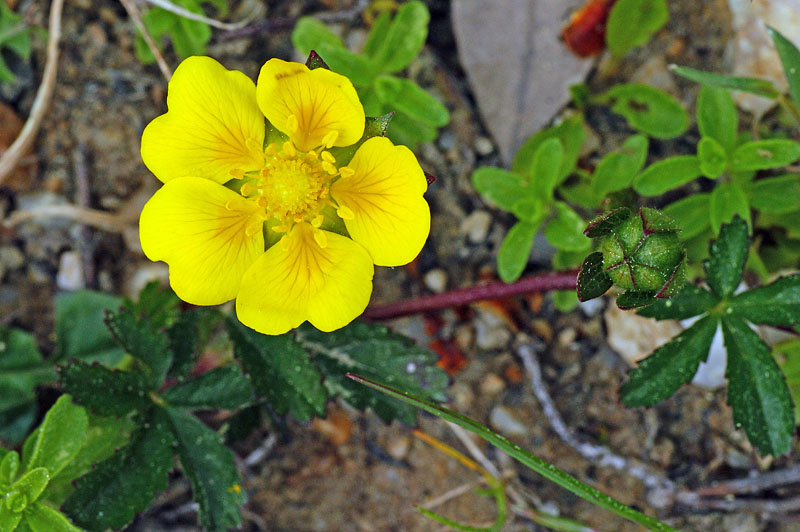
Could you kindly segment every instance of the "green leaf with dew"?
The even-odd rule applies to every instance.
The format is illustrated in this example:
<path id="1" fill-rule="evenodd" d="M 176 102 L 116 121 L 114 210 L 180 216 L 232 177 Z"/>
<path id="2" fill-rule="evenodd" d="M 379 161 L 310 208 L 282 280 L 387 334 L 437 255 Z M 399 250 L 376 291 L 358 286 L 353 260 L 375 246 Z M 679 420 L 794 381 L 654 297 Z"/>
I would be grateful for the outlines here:
<path id="1" fill-rule="evenodd" d="M 81 529 L 75 526 L 60 512 L 44 504 L 37 502 L 25 509 L 24 517 L 27 524 L 33 532 L 83 532 Z"/>
<path id="2" fill-rule="evenodd" d="M 676 221 L 681 229 L 679 236 L 682 240 L 687 240 L 695 236 L 700 234 L 710 226 L 709 209 L 711 195 L 708 193 L 696 193 L 676 201 L 666 206 L 662 211 Z"/>
<path id="3" fill-rule="evenodd" d="M 785 75 L 789 85 L 789 92 L 795 105 L 800 107 L 800 51 L 793 43 L 774 28 L 768 26 L 768 31 L 772 39 L 781 61 Z"/>
<path id="4" fill-rule="evenodd" d="M 554 137 L 545 140 L 540 144 L 535 153 L 531 170 L 531 174 L 528 180 L 532 190 L 535 196 L 543 201 L 548 202 L 552 201 L 554 191 L 559 179 L 559 171 L 564 152 L 563 146 L 560 140 Z"/>
<path id="5" fill-rule="evenodd" d="M 560 140 L 564 151 L 556 182 L 560 185 L 574 170 L 578 160 L 581 147 L 586 136 L 583 116 L 580 112 L 571 115 L 558 124 L 541 130 L 526 140 L 518 150 L 515 156 L 512 167 L 513 171 L 528 178 L 533 175 L 533 165 L 536 152 L 542 143 L 551 138 L 556 138 Z"/>
<path id="6" fill-rule="evenodd" d="M 795 274 L 790 276 L 782 277 L 767 285 L 755 288 L 734 296 L 730 302 L 730 308 L 734 314 L 755 323 L 777 326 L 796 327 L 800 322 L 800 274 Z"/>
<path id="7" fill-rule="evenodd" d="M 79 360 L 72 360 L 65 366 L 60 368 L 61 386 L 67 393 L 71 394 L 74 401 L 101 415 L 110 415 L 123 416 L 133 411 L 142 411 L 150 406 L 149 393 L 152 389 L 148 381 L 139 373 L 110 369 L 98 364 L 88 364 Z"/>
<path id="8" fill-rule="evenodd" d="M 62 361 L 71 358 L 78 358 L 90 361 L 99 361 L 111 365 L 115 364 L 124 356 L 124 351 L 114 340 L 111 334 L 102 322 L 107 310 L 117 310 L 123 303 L 122 299 L 103 293 L 87 290 L 59 293 L 55 299 L 55 331 L 57 340 L 55 362 Z"/>
<path id="9" fill-rule="evenodd" d="M 556 216 L 547 223 L 544 232 L 546 238 L 555 248 L 571 251 L 577 251 L 588 250 L 592 242 L 584 235 L 584 230 L 586 223 L 574 210 L 565 203 L 561 202 L 555 202 L 554 206 L 556 211 Z"/>
<path id="10" fill-rule="evenodd" d="M 718 323 L 716 318 L 708 316 L 701 319 L 666 344 L 657 349 L 629 372 L 629 378 L 620 391 L 621 400 L 627 407 L 652 406 L 671 396 L 684 384 L 690 381 L 696 373 L 700 363 L 706 360 Z"/>
<path id="11" fill-rule="evenodd" d="M 55 478 L 76 456 L 84 444 L 88 427 L 88 417 L 86 411 L 80 406 L 73 404 L 70 395 L 62 395 L 50 409 L 36 432 L 36 436 L 26 468 L 31 469 L 42 467 L 47 469 L 51 478 Z"/>
<path id="12" fill-rule="evenodd" d="M 780 92 L 770 81 L 756 78 L 738 77 L 703 71 L 673 64 L 669 66 L 669 69 L 676 74 L 692 81 L 703 84 L 727 89 L 738 90 L 754 94 L 771 99 L 775 99 L 780 96 Z"/>
<path id="13" fill-rule="evenodd" d="M 747 183 L 744 187 L 745 194 L 751 207 L 761 212 L 781 214 L 794 212 L 800 210 L 800 174 L 787 174 L 782 176 L 760 179 Z"/>
<path id="14" fill-rule="evenodd" d="M 787 166 L 800 158 L 800 143 L 787 139 L 769 139 L 747 142 L 738 146 L 734 152 L 731 161 L 732 170 L 744 171 L 751 170 L 762 170 Z"/>
<path id="15" fill-rule="evenodd" d="M 750 213 L 750 207 L 745 193 L 740 185 L 732 182 L 725 182 L 717 185 L 711 193 L 709 205 L 709 216 L 710 224 L 715 233 L 719 232 L 721 225 L 733 219 L 734 215 L 738 215 L 747 221 L 748 226 L 751 222 Z"/>
<path id="16" fill-rule="evenodd" d="M 697 152 L 700 164 L 701 171 L 704 176 L 711 179 L 715 179 L 721 175 L 726 170 L 728 163 L 728 156 L 724 148 L 713 137 L 702 137 L 697 147 Z"/>
<path id="17" fill-rule="evenodd" d="M 124 308 L 116 312 L 108 312 L 105 321 L 106 325 L 119 343 L 125 348 L 126 352 L 145 365 L 143 373 L 147 375 L 152 388 L 156 388 L 161 385 L 171 364 L 172 358 L 169 339 L 163 330 L 157 330 L 147 318 L 134 316 L 130 310 Z"/>
<path id="18" fill-rule="evenodd" d="M 643 135 L 634 135 L 625 140 L 620 149 L 606 154 L 599 162 L 592 176 L 592 185 L 595 195 L 603 196 L 611 192 L 624 189 L 629 187 L 646 162 L 649 143 L 647 137 Z"/>
<path id="19" fill-rule="evenodd" d="M 163 392 L 162 397 L 168 404 L 189 409 L 224 409 L 235 410 L 253 402 L 253 390 L 249 380 L 242 373 L 241 369 L 235 364 L 229 364 L 225 366 L 215 368 L 199 376 L 179 383 Z"/>
<path id="20" fill-rule="evenodd" d="M 723 225 L 716 240 L 709 242 L 709 258 L 702 263 L 707 277 L 706 281 L 716 296 L 721 299 L 729 297 L 739 285 L 748 253 L 749 243 L 747 225 L 742 218 L 737 216 L 729 223 Z"/>
<path id="21" fill-rule="evenodd" d="M 719 300 L 706 289 L 695 285 L 687 284 L 679 293 L 669 299 L 660 299 L 654 303 L 638 310 L 639 315 L 660 320 L 681 320 L 704 314 L 713 308 Z"/>
<path id="22" fill-rule="evenodd" d="M 428 24 L 430 16 L 427 6 L 421 1 L 413 0 L 401 5 L 388 27 L 384 39 L 375 45 L 371 58 L 379 65 L 382 72 L 393 73 L 402 70 L 417 56 L 424 46 L 428 31 Z"/>
<path id="23" fill-rule="evenodd" d="M 498 274 L 503 281 L 508 283 L 517 280 L 523 271 L 528 262 L 533 244 L 533 240 L 539 228 L 539 224 L 535 224 L 524 220 L 516 223 L 509 231 L 505 237 L 498 252 L 497 261 Z"/>
<path id="24" fill-rule="evenodd" d="M 722 318 L 722 329 L 727 355 L 727 366 L 725 375 L 729 382 L 727 393 L 727 400 L 733 410 L 734 423 L 738 427 L 743 427 L 749 440 L 762 455 L 779 455 L 789 453 L 792 447 L 792 436 L 795 428 L 791 397 L 783 375 L 771 354 L 771 350 L 751 328 L 741 319 L 729 315 Z"/>
<path id="25" fill-rule="evenodd" d="M 723 149 L 727 154 L 732 153 L 737 143 L 738 125 L 738 113 L 729 90 L 711 85 L 703 85 L 697 100 L 697 111 L 696 111 L 698 127 L 702 136 L 714 139 Z"/>
<path id="26" fill-rule="evenodd" d="M 611 287 L 613 283 L 603 267 L 603 256 L 601 252 L 597 251 L 588 255 L 582 264 L 577 279 L 577 296 L 580 301 L 587 301 L 603 295 Z"/>

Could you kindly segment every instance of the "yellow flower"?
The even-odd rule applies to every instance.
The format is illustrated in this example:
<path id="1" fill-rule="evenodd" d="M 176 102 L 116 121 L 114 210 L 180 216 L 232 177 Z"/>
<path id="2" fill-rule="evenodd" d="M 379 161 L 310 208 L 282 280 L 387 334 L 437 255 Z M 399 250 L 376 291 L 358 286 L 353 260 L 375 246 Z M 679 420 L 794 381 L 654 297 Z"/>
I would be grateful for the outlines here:
<path id="1" fill-rule="evenodd" d="M 326 69 L 309 70 L 305 65 L 271 58 L 261 69 L 257 85 L 241 72 L 228 70 L 209 57 L 191 57 L 180 64 L 169 83 L 167 100 L 168 112 L 152 121 L 142 134 L 142 158 L 146 165 L 164 184 L 144 206 L 140 221 L 140 241 L 148 259 L 168 262 L 171 286 L 182 300 L 199 305 L 216 305 L 236 298 L 236 312 L 242 323 L 264 334 L 281 334 L 307 321 L 324 332 L 341 328 L 364 311 L 372 290 L 373 265 L 396 266 L 411 262 L 420 251 L 430 230 L 430 210 L 423 197 L 427 181 L 414 155 L 405 146 L 394 146 L 386 137 L 372 137 L 361 144 L 345 166 L 336 160 L 337 148 L 358 144 L 365 131 L 365 114 L 350 80 Z"/>

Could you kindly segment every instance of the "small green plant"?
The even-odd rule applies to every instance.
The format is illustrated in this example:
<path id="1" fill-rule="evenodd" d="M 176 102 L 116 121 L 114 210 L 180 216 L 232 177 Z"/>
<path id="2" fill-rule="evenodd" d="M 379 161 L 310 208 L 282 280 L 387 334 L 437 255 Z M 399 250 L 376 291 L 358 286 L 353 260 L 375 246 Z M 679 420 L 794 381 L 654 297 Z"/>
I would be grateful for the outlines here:
<path id="1" fill-rule="evenodd" d="M 791 397 L 783 375 L 771 354 L 771 350 L 749 324 L 793 327 L 800 323 L 800 274 L 780 278 L 770 284 L 735 294 L 741 280 L 748 254 L 748 226 L 741 217 L 735 216 L 733 221 L 722 226 L 718 238 L 709 244 L 710 256 L 703 264 L 707 286 L 688 285 L 674 298 L 657 302 L 638 311 L 641 315 L 658 319 L 685 319 L 699 316 L 699 320 L 670 342 L 659 348 L 630 372 L 630 377 L 621 390 L 622 401 L 628 406 L 651 406 L 669 397 L 683 384 L 691 380 L 701 362 L 706 359 L 717 327 L 722 328 L 727 354 L 728 403 L 732 406 L 736 426 L 744 428 L 748 438 L 762 455 L 778 455 L 790 452 L 795 424 Z"/>
<path id="2" fill-rule="evenodd" d="M 22 17 L 14 13 L 8 5 L 4 2 L 0 2 L 0 82 L 13 82 L 16 78 L 7 65 L 4 56 L 9 53 L 13 53 L 22 59 L 27 61 L 31 53 L 31 42 L 30 31 Z"/>
<path id="3" fill-rule="evenodd" d="M 143 13 L 142 20 L 146 29 L 156 43 L 160 44 L 165 37 L 169 38 L 177 56 L 181 59 L 196 55 L 205 55 L 206 47 L 211 37 L 211 27 L 203 21 L 189 19 L 160 7 L 152 7 Z M 226 16 L 228 8 L 227 0 L 170 0 L 176 5 L 198 15 L 203 15 L 203 4 L 210 4 L 215 8 L 220 16 Z M 155 57 L 141 35 L 137 33 L 134 47 L 137 58 L 144 64 L 151 64 L 155 62 Z"/>
<path id="4" fill-rule="evenodd" d="M 38 532 L 81 532 L 65 515 L 55 509 L 60 505 L 71 488 L 71 481 L 89 470 L 93 461 L 100 460 L 113 453 L 115 446 L 123 443 L 127 433 L 125 420 L 89 416 L 83 408 L 73 403 L 69 395 L 62 395 L 48 412 L 40 425 L 27 439 L 22 448 L 22 457 L 16 452 L 0 448 L 0 530 L 11 532 L 15 530 Z"/>
<path id="5" fill-rule="evenodd" d="M 635 48 L 647 43 L 658 30 L 662 28 L 669 18 L 668 6 L 666 0 L 619 0 L 614 3 L 607 20 L 605 39 L 608 49 L 615 59 L 622 58 Z"/>
<path id="6" fill-rule="evenodd" d="M 412 146 L 420 142 L 429 142 L 437 137 L 437 129 L 449 123 L 450 117 L 446 107 L 411 80 L 398 77 L 394 75 L 406 68 L 422 50 L 427 36 L 430 13 L 423 2 L 414 0 L 401 5 L 393 18 L 387 10 L 375 20 L 360 55 L 349 51 L 340 37 L 334 33 L 322 22 L 312 17 L 303 17 L 298 20 L 291 37 L 295 49 L 304 56 L 313 50 L 323 57 L 333 70 L 348 77 L 356 88 L 367 115 L 378 116 L 391 112 L 395 113 L 386 135 L 395 142 Z"/>

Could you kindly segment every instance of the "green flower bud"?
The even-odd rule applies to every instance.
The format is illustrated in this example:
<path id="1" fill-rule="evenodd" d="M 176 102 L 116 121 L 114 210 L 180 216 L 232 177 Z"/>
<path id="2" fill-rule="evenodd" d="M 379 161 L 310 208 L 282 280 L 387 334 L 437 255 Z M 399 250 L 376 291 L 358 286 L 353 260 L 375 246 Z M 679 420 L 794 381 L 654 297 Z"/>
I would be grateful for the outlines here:
<path id="1" fill-rule="evenodd" d="M 628 308 L 648 304 L 655 298 L 667 298 L 676 294 L 684 286 L 686 275 L 686 251 L 678 236 L 679 229 L 674 220 L 657 210 L 642 207 L 637 214 L 626 208 L 621 208 L 601 216 L 590 223 L 585 232 L 586 236 L 599 239 L 599 252 L 602 256 L 602 272 L 600 272 L 600 256 L 595 256 L 592 272 L 594 286 L 602 287 L 603 283 L 597 281 L 598 276 L 606 275 L 611 283 L 629 291 L 618 300 L 619 307 Z M 593 293 L 588 296 L 596 297 Z"/>

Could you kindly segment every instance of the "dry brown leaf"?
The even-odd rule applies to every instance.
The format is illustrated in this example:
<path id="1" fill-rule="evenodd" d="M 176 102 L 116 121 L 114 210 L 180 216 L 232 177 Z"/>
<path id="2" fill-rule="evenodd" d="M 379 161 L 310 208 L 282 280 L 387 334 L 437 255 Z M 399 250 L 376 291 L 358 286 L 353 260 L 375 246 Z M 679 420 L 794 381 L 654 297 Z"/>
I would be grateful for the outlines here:
<path id="1" fill-rule="evenodd" d="M 503 159 L 510 164 L 517 149 L 525 139 L 546 125 L 569 99 L 568 86 L 582 81 L 591 68 L 593 60 L 576 58 L 560 41 L 560 32 L 572 9 L 581 6 L 584 0 L 454 0 L 452 4 L 452 18 L 460 59 L 476 97 L 481 115 L 499 147 Z"/>

